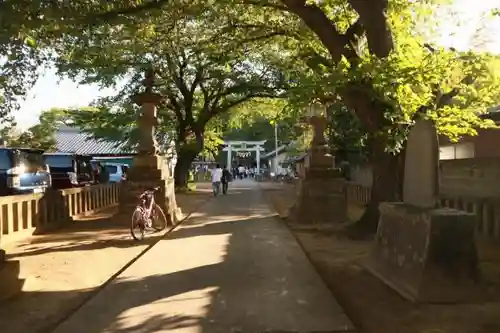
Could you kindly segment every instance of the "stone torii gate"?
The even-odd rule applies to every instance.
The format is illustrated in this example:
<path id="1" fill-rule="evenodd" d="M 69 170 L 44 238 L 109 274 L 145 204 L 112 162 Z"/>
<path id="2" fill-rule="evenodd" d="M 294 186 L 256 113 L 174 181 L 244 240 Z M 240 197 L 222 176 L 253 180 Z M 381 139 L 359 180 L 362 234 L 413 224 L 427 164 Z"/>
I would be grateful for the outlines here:
<path id="1" fill-rule="evenodd" d="M 258 174 L 260 170 L 260 152 L 266 150 L 262 146 L 265 144 L 266 140 L 260 141 L 224 141 L 224 145 L 227 146 L 222 150 L 227 152 L 227 166 L 229 169 L 232 165 L 232 151 L 239 152 L 247 152 L 256 151 L 256 157 L 257 165 L 256 170 Z"/>

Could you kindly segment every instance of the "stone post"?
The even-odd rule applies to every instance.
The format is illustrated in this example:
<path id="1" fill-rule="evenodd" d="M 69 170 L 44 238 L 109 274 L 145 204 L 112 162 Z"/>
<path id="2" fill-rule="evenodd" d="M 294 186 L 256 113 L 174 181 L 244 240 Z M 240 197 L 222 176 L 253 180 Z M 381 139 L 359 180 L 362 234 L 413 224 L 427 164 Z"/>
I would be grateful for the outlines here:
<path id="1" fill-rule="evenodd" d="M 256 150 L 256 172 L 259 176 L 260 174 L 260 160 L 261 160 L 260 156 L 260 152 L 261 146 L 259 145 L 257 145 Z"/>
<path id="2" fill-rule="evenodd" d="M 231 145 L 228 146 L 227 157 L 227 164 L 226 166 L 228 170 L 232 170 L 232 154 Z"/>
<path id="3" fill-rule="evenodd" d="M 380 217 L 377 233 L 372 251 L 364 266 L 377 277 L 404 297 L 415 302 L 453 303 L 474 299 L 480 290 L 479 286 L 480 270 L 475 240 L 476 215 L 449 208 L 438 208 L 439 147 L 438 136 L 434 123 L 430 120 L 418 119 L 410 131 L 406 147 L 403 192 L 403 202 L 384 202 L 379 205 Z"/>
<path id="4" fill-rule="evenodd" d="M 162 98 L 159 94 L 153 92 L 154 80 L 154 71 L 151 69 L 146 72 L 146 77 L 144 81 L 145 90 L 133 96 L 132 100 L 141 107 L 138 123 L 139 137 L 139 141 L 137 149 L 137 153 L 129 170 L 127 180 L 122 186 L 120 202 L 120 216 L 127 215 L 131 215 L 137 202 L 139 196 L 144 190 L 159 186 L 160 190 L 155 198 L 157 203 L 161 206 L 167 216 L 169 225 L 174 225 L 178 220 L 178 216 L 180 212 L 176 205 L 174 181 L 170 175 L 169 169 L 165 167 L 164 158 L 166 157 L 160 155 L 156 140 L 155 128 L 158 124 L 157 111 L 157 106 L 160 102 Z"/>
<path id="5" fill-rule="evenodd" d="M 298 198 L 289 215 L 293 217 L 297 222 L 305 224 L 319 224 L 337 222 L 345 222 L 347 213 L 346 188 L 345 181 L 341 176 L 340 170 L 334 167 L 334 157 L 329 153 L 329 149 L 324 134 L 327 124 L 327 120 L 325 116 L 317 113 L 308 116 L 308 122 L 312 125 L 314 133 L 310 148 L 306 157 L 306 168 L 304 176 L 300 183 L 298 191 Z"/>
<path id="6" fill-rule="evenodd" d="M 1 270 L 4 264 L 6 255 L 5 250 L 4 250 L 0 248 L 0 270 Z"/>

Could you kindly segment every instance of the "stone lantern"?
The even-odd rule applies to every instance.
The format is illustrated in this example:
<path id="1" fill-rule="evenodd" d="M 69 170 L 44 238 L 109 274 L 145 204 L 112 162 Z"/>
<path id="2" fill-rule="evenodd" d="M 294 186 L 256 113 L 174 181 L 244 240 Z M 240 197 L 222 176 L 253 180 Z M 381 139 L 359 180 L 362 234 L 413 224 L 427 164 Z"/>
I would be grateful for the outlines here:
<path id="1" fill-rule="evenodd" d="M 324 133 L 328 124 L 326 116 L 326 108 L 317 104 L 311 104 L 306 111 L 306 121 L 313 127 L 313 138 L 306 157 L 306 165 L 305 176 L 300 182 L 297 201 L 289 213 L 297 222 L 307 224 L 320 224 L 336 222 L 345 222 L 347 213 L 347 204 L 345 180 L 341 176 L 340 170 L 335 168 L 334 163 L 334 158 L 331 154 Z"/>
<path id="2" fill-rule="evenodd" d="M 152 67 L 146 71 L 143 83 L 144 87 L 144 91 L 132 96 L 132 101 L 140 106 L 140 112 L 138 120 L 139 138 L 137 153 L 134 158 L 132 165 L 127 174 L 127 181 L 123 183 L 121 191 L 120 206 L 120 217 L 122 214 L 132 214 L 134 208 L 137 203 L 137 198 L 144 190 L 159 186 L 161 190 L 157 194 L 155 198 L 157 202 L 162 208 L 167 216 L 171 225 L 176 223 L 180 212 L 176 205 L 174 180 L 170 175 L 166 166 L 165 157 L 160 155 L 156 139 L 156 133 L 155 129 L 158 124 L 157 109 L 157 105 L 161 102 L 162 98 L 160 94 L 153 92 L 155 73 Z"/>
<path id="3" fill-rule="evenodd" d="M 321 167 L 329 169 L 334 167 L 334 156 L 331 155 L 325 136 L 325 132 L 328 122 L 326 116 L 326 109 L 318 104 L 313 104 L 308 107 L 306 114 L 307 122 L 313 127 L 313 137 L 308 155 L 308 168 L 314 167 L 313 168 Z"/>

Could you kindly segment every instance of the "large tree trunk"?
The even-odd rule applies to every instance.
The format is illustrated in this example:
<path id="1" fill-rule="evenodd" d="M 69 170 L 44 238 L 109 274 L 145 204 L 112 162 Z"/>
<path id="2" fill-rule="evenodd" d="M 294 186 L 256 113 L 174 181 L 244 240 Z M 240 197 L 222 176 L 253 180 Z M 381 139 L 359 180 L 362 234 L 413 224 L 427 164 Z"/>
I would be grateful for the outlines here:
<path id="1" fill-rule="evenodd" d="M 384 116 L 387 106 L 381 102 L 373 99 L 371 94 L 367 94 L 367 92 L 373 91 L 372 86 L 366 86 L 356 87 L 344 91 L 344 99 L 354 112 L 362 124 L 365 130 L 370 134 L 369 147 L 369 158 L 372 169 L 373 180 L 371 190 L 371 198 L 362 217 L 355 223 L 351 229 L 356 235 L 362 236 L 376 232 L 378 226 L 379 214 L 378 206 L 381 202 L 402 201 L 402 185 L 404 169 L 404 151 L 398 154 L 393 154 L 386 151 L 388 146 L 387 133 L 383 133 L 383 129 L 391 124 Z"/>
<path id="2" fill-rule="evenodd" d="M 188 186 L 189 170 L 192 164 L 199 152 L 184 148 L 179 150 L 177 154 L 177 162 L 174 169 L 174 174 L 175 184 L 176 188 L 187 189 Z"/>
<path id="3" fill-rule="evenodd" d="M 361 218 L 352 226 L 351 230 L 357 235 L 362 236 L 372 234 L 377 230 L 379 218 L 379 212 L 378 207 L 381 202 L 393 202 L 402 200 L 402 174 L 401 170 L 405 168 L 401 164 L 404 160 L 401 156 L 392 154 L 385 151 L 386 145 L 384 140 L 374 140 L 370 146 L 370 159 L 372 168 L 373 180 L 371 191 L 371 197 Z"/>
<path id="4" fill-rule="evenodd" d="M 189 170 L 193 162 L 203 149 L 204 147 L 203 131 L 197 128 L 194 130 L 195 138 L 194 142 L 188 142 L 186 130 L 178 129 L 177 146 L 177 162 L 174 171 L 174 177 L 176 188 L 187 189 L 188 186 Z M 195 127 L 192 124 L 191 127 Z"/>

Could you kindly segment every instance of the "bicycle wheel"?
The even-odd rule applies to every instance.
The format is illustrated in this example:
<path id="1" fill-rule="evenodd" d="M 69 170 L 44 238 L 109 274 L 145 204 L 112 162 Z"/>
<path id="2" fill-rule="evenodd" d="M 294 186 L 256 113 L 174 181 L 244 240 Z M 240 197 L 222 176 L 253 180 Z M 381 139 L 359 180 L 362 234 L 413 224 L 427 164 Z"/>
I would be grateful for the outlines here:
<path id="1" fill-rule="evenodd" d="M 145 231 L 145 225 L 143 219 L 143 214 L 141 209 L 140 208 L 136 208 L 133 213 L 132 215 L 131 228 L 131 234 L 134 239 L 139 241 L 144 239 Z"/>
<path id="2" fill-rule="evenodd" d="M 167 219 L 165 214 L 162 209 L 158 204 L 155 204 L 153 212 L 152 221 L 152 226 L 156 231 L 160 231 L 166 228 L 167 223 Z"/>

